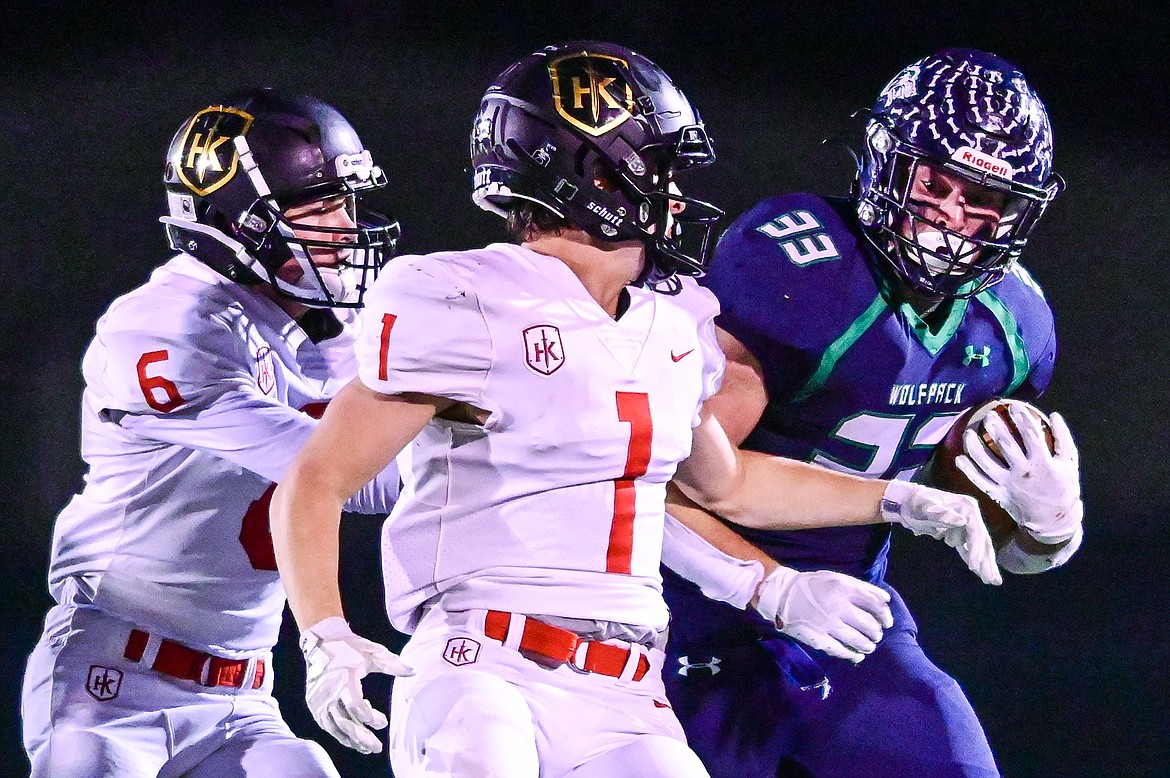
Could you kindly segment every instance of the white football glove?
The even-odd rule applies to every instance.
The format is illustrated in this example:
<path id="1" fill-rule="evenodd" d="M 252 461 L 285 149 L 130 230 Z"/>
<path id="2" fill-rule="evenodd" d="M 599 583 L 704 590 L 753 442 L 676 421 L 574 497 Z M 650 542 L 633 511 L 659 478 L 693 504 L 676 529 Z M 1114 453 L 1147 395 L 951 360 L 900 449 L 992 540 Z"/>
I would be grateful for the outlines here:
<path id="1" fill-rule="evenodd" d="M 1022 447 L 1001 417 L 995 413 L 989 414 L 984 423 L 985 430 L 1002 453 L 1006 466 L 997 460 L 972 429 L 964 434 L 964 453 L 956 458 L 956 466 L 975 485 L 1009 513 L 1013 519 L 1039 542 L 1051 545 L 1064 543 L 1075 536 L 1083 520 L 1083 504 L 1080 497 L 1079 455 L 1067 425 L 1059 413 L 1052 413 L 1050 421 L 1056 453 L 1049 450 L 1039 418 L 1022 407 L 1009 404 L 1008 411 L 1023 439 Z"/>
<path id="2" fill-rule="evenodd" d="M 1015 574 L 1022 575 L 1042 573 L 1063 565 L 1076 553 L 1083 541 L 1083 529 L 1079 527 L 1075 535 L 1065 543 L 1054 545 L 1043 545 L 1033 539 L 1031 543 L 1026 540 L 1031 537 L 1027 531 L 1018 531 L 1012 535 L 1004 545 L 998 549 L 997 559 L 1001 568 Z"/>
<path id="3" fill-rule="evenodd" d="M 828 571 L 800 572 L 781 566 L 764 578 L 759 588 L 757 610 L 783 633 L 829 655 L 857 663 L 874 650 L 885 629 L 892 626 L 893 618 L 888 603 L 891 597 L 883 589 L 844 574 Z"/>
<path id="4" fill-rule="evenodd" d="M 952 493 L 905 481 L 893 480 L 887 485 L 881 504 L 881 514 L 884 521 L 905 526 L 917 535 L 925 535 L 941 540 L 957 551 L 968 567 L 986 583 L 996 585 L 1002 584 L 1002 576 L 997 565 L 994 546 L 975 499 L 969 496 Z"/>
<path id="5" fill-rule="evenodd" d="M 378 737 L 366 728 L 383 729 L 389 724 L 387 718 L 364 698 L 361 679 L 371 672 L 380 672 L 395 676 L 412 676 L 414 671 L 386 647 L 358 636 L 352 632 L 346 621 L 340 617 L 330 617 L 301 632 L 300 645 L 306 661 L 306 703 L 317 724 L 343 744 L 364 754 L 381 753 L 382 745 Z"/>

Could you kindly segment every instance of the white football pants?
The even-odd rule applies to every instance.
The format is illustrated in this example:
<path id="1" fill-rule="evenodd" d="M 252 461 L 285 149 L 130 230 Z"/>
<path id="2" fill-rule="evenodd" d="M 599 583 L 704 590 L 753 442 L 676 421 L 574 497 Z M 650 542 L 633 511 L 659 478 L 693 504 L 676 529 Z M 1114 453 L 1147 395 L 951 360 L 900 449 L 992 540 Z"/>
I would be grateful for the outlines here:
<path id="1" fill-rule="evenodd" d="M 667 703 L 661 678 L 662 650 L 649 650 L 651 669 L 641 681 L 625 681 L 598 674 L 580 672 L 566 665 L 550 670 L 483 634 L 485 610 L 450 613 L 434 608 L 426 614 L 401 655 L 417 674 L 395 679 L 390 712 L 390 759 L 396 778 L 418 778 L 443 776 L 485 778 L 625 778 L 705 778 L 709 775 L 687 745 L 680 724 Z"/>
<path id="2" fill-rule="evenodd" d="M 210 688 L 166 676 L 122 657 L 132 625 L 92 609 L 57 605 L 47 615 L 45 629 L 27 664 L 21 703 L 25 749 L 31 761 L 33 778 L 306 778 L 339 778 L 324 749 L 314 742 L 297 738 L 284 722 L 271 692 L 272 676 L 270 671 L 259 689 Z"/>

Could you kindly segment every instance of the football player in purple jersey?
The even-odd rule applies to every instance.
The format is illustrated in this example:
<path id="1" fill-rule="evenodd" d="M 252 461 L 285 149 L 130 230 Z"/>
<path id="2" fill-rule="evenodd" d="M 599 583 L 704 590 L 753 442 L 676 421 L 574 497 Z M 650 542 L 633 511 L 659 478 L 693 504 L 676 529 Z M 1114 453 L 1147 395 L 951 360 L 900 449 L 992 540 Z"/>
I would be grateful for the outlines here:
<path id="1" fill-rule="evenodd" d="M 952 48 L 909 65 L 887 84 L 867 120 L 858 179 L 849 199 L 789 193 L 765 199 L 736 221 L 721 239 L 704 284 L 720 298 L 719 339 L 729 361 L 723 388 L 709 403 L 731 439 L 745 448 L 784 455 L 871 478 L 915 478 L 957 415 L 995 396 L 1035 399 L 1050 382 L 1056 350 L 1053 315 L 1038 285 L 1018 262 L 1027 240 L 1064 182 L 1052 172 L 1052 132 L 1044 105 L 1015 66 L 989 53 Z M 997 776 L 998 769 L 979 720 L 958 684 L 929 660 L 917 642 L 917 627 L 902 598 L 885 582 L 891 529 L 879 525 L 791 531 L 768 531 L 725 525 L 787 567 L 844 571 L 888 590 L 896 623 L 865 661 L 855 664 L 802 648 L 755 615 L 706 599 L 691 585 L 666 570 L 666 593 L 673 615 L 665 684 L 691 743 L 714 776 L 834 776 Z M 1001 467 L 977 450 L 961 467 L 1019 523 L 1013 535 L 997 538 L 999 565 L 1014 574 L 1041 572 L 1065 563 L 1082 543 L 1082 513 L 1076 448 L 1061 417 L 1053 413 L 1055 453 L 1042 444 L 1038 421 L 1014 417 L 1026 444 L 1019 444 L 1001 423 L 990 430 L 1009 464 Z"/>

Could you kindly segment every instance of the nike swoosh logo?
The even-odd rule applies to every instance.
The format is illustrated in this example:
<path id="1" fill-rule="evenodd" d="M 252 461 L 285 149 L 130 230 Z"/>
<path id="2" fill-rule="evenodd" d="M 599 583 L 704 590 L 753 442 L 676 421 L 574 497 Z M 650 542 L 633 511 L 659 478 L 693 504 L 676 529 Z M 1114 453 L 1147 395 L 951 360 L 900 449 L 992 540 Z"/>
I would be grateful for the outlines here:
<path id="1" fill-rule="evenodd" d="M 670 356 L 673 362 L 677 363 L 690 354 L 694 351 L 694 348 L 676 356 L 672 351 Z"/>

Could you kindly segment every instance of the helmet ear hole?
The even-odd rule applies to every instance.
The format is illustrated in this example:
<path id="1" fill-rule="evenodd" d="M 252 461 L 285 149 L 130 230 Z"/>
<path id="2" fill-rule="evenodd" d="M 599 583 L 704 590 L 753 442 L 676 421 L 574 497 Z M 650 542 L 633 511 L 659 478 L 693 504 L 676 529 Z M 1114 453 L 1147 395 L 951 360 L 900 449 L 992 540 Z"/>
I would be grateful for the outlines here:
<path id="1" fill-rule="evenodd" d="M 230 235 L 234 238 L 238 236 L 238 229 L 223 213 L 210 207 L 207 203 L 207 210 L 205 217 L 210 223 L 214 227 L 224 233 Z"/>
<path id="2" fill-rule="evenodd" d="M 616 192 L 620 190 L 620 186 L 614 174 L 607 170 L 599 161 L 595 161 L 592 167 L 592 184 L 597 190 L 608 193 Z"/>
<path id="3" fill-rule="evenodd" d="M 593 165 L 587 165 L 586 161 L 590 154 L 590 148 L 586 145 L 582 145 L 575 151 L 573 169 L 575 175 L 582 179 L 591 174 L 596 167 L 596 159 Z M 587 168 L 593 168 L 587 171 Z"/>

